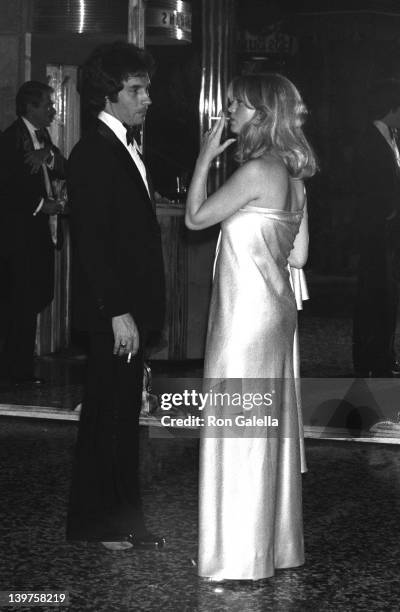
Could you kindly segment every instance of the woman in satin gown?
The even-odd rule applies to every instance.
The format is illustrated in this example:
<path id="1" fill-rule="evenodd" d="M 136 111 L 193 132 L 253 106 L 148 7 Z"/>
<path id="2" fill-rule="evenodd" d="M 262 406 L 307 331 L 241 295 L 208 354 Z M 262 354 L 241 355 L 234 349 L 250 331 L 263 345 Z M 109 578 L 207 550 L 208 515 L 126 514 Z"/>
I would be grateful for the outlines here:
<path id="1" fill-rule="evenodd" d="M 268 389 L 274 396 L 273 415 L 279 424 L 278 429 L 264 425 L 256 428 L 204 427 L 201 443 L 199 505 L 199 575 L 210 580 L 257 580 L 272 576 L 276 568 L 298 567 L 304 563 L 301 474 L 305 468 L 299 391 L 294 372 L 294 341 L 297 322 L 296 300 L 291 282 L 289 267 L 302 268 L 307 258 L 308 234 L 304 178 L 312 176 L 317 168 L 315 158 L 302 130 L 306 110 L 298 91 L 290 81 L 279 74 L 237 76 L 229 87 L 228 118 L 222 114 L 213 128 L 205 134 L 188 194 L 186 224 L 190 229 L 199 230 L 221 222 L 221 230 L 216 253 L 204 367 L 205 390 L 237 391 L 239 381 L 241 393 Z M 235 141 L 237 147 L 236 158 L 240 166 L 214 194 L 206 196 L 207 175 L 213 160 Z M 246 417 L 252 413 L 244 403 L 220 411 L 218 416 Z M 226 121 L 237 139 L 230 138 L 220 143 Z M 208 406 L 204 414 L 206 424 L 213 408 Z M 257 409 L 256 415 L 261 417 L 265 406 Z"/>

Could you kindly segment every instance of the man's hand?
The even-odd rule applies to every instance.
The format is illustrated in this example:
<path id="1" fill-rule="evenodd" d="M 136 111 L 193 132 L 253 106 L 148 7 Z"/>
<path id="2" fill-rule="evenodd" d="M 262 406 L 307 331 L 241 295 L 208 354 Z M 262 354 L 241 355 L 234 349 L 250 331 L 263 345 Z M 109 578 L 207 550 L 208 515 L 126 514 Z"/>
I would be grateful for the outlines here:
<path id="1" fill-rule="evenodd" d="M 131 353 L 134 355 L 138 352 L 139 346 L 139 333 L 135 322 L 130 313 L 112 317 L 112 325 L 114 336 L 114 347 L 113 351 L 114 355 L 122 356 Z"/>
<path id="2" fill-rule="evenodd" d="M 30 152 L 25 155 L 25 163 L 31 166 L 31 174 L 37 173 L 39 171 L 43 164 L 48 162 L 51 158 L 51 148 L 47 146 L 43 148 L 35 150 Z"/>
<path id="3" fill-rule="evenodd" d="M 63 213 L 64 209 L 64 201 L 62 200 L 45 199 L 41 208 L 40 207 L 40 212 L 41 212 L 48 215 L 53 215 Z"/>

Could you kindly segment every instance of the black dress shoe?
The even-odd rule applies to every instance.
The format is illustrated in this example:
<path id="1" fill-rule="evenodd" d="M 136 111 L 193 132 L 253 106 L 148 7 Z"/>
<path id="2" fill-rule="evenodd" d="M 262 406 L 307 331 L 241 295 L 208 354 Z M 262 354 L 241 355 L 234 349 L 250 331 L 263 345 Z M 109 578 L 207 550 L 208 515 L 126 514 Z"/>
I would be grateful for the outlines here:
<path id="1" fill-rule="evenodd" d="M 15 386 L 23 386 L 40 387 L 44 385 L 46 381 L 42 378 L 36 377 L 13 377 L 13 382 Z"/>
<path id="2" fill-rule="evenodd" d="M 157 536 L 149 532 L 144 532 L 146 533 L 135 535 L 136 534 L 131 534 L 127 537 L 127 541 L 132 544 L 133 548 L 138 549 L 156 550 L 165 547 L 166 541 L 164 537 Z"/>

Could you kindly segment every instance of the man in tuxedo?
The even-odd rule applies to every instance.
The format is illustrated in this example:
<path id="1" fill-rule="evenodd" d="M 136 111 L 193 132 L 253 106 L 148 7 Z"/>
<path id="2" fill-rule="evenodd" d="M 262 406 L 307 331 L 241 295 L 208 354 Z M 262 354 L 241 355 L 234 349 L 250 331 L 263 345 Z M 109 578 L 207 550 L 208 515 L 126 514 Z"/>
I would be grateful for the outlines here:
<path id="1" fill-rule="evenodd" d="M 149 532 L 145 524 L 139 490 L 138 461 L 139 423 L 142 395 L 144 351 L 149 335 L 161 329 L 164 315 L 164 274 L 159 227 L 157 223 L 149 178 L 134 136 L 134 131 L 143 124 L 150 103 L 149 90 L 152 59 L 146 52 L 129 43 L 118 42 L 101 46 L 94 51 L 81 70 L 81 91 L 84 103 L 97 115 L 96 121 L 72 151 L 69 162 L 68 187 L 74 255 L 73 267 L 75 324 L 79 329 L 89 331 L 90 347 L 87 386 L 82 408 L 68 519 L 67 536 L 69 540 L 101 541 L 108 550 L 124 550 L 130 548 L 161 548 L 165 539 Z"/>
<path id="2" fill-rule="evenodd" d="M 6 314 L 3 322 L 6 328 L 3 352 L 3 363 L 6 378 L 17 384 L 41 385 L 44 381 L 34 375 L 34 352 L 37 314 L 52 300 L 54 281 L 54 244 L 51 237 L 50 216 L 62 212 L 62 205 L 53 198 L 52 178 L 65 178 L 65 161 L 59 151 L 52 143 L 47 129 L 55 117 L 55 111 L 51 97 L 53 89 L 42 82 L 28 81 L 21 86 L 16 97 L 16 109 L 18 117 L 0 136 L 0 260 L 2 297 L 6 304 Z"/>
<path id="3" fill-rule="evenodd" d="M 353 358 L 355 374 L 361 376 L 391 377 L 400 374 L 400 366 L 396 358 L 394 342 L 398 303 L 398 281 L 400 274 L 398 256 L 400 241 L 400 157 L 395 137 L 395 130 L 400 127 L 400 81 L 386 80 L 376 83 L 370 92 L 369 99 L 371 122 L 361 139 L 355 152 L 354 163 L 354 173 L 359 203 L 357 217 L 360 257 L 353 332 Z"/>

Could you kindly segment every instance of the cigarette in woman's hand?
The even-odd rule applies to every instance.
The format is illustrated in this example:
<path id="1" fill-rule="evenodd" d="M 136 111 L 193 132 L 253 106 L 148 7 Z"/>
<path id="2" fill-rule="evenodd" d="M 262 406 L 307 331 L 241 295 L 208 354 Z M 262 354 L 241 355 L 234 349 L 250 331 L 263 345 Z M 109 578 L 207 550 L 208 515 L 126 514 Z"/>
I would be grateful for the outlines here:
<path id="1" fill-rule="evenodd" d="M 131 362 L 132 354 L 130 351 L 127 356 L 127 363 L 129 364 Z"/>

